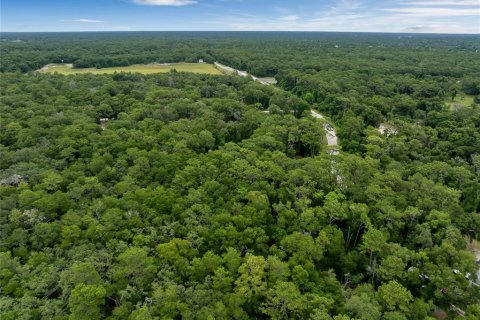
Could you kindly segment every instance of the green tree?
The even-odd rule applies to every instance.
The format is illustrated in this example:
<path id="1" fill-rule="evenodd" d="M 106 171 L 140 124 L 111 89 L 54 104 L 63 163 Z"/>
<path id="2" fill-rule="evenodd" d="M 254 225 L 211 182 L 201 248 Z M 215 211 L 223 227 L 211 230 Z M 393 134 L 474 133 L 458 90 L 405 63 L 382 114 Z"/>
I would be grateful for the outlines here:
<path id="1" fill-rule="evenodd" d="M 112 278 L 119 287 L 123 287 L 128 284 L 135 285 L 141 288 L 144 288 L 150 286 L 155 274 L 157 268 L 154 263 L 154 259 L 150 257 L 145 249 L 139 248 L 131 247 L 120 254 L 117 258 L 117 263 L 112 268 Z"/>
<path id="2" fill-rule="evenodd" d="M 86 285 L 80 282 L 72 291 L 69 300 L 68 305 L 71 313 L 69 318 L 72 319 L 100 319 L 102 314 L 101 309 L 105 302 L 106 290 L 102 286 L 94 285 Z"/>
<path id="3" fill-rule="evenodd" d="M 267 296 L 266 301 L 260 310 L 271 319 L 305 319 L 307 315 L 306 314 L 307 301 L 305 297 L 303 297 L 295 284 L 288 282 L 278 282 L 273 288 L 269 289 L 266 295 Z"/>
<path id="4" fill-rule="evenodd" d="M 378 288 L 378 297 L 382 305 L 385 310 L 390 311 L 398 310 L 402 312 L 406 313 L 410 311 L 410 303 L 413 299 L 412 295 L 409 291 L 396 281 L 391 281 L 386 284 L 382 285 Z"/>

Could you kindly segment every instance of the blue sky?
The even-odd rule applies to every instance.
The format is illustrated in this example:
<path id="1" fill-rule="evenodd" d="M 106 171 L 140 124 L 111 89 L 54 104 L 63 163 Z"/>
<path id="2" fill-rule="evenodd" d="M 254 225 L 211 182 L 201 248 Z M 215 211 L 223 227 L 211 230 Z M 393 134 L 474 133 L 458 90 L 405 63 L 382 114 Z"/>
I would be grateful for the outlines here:
<path id="1" fill-rule="evenodd" d="M 341 0 L 337 1 L 327 0 L 1 0 L 1 31 L 127 31 L 155 31 L 186 30 L 281 31 L 351 31 L 374 32 L 421 32 L 444 33 L 480 33 L 480 0 Z"/>

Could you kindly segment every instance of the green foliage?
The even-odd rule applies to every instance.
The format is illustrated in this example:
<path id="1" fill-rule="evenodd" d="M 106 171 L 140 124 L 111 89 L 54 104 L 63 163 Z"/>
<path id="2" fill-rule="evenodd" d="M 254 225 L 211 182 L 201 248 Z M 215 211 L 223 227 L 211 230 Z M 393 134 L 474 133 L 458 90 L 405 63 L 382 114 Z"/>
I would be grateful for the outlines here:
<path id="1" fill-rule="evenodd" d="M 102 286 L 90 285 L 86 285 L 82 283 L 74 288 L 71 293 L 68 304 L 71 313 L 68 319 L 101 319 L 101 311 L 100 307 L 105 303 L 106 290 Z"/>
<path id="2" fill-rule="evenodd" d="M 138 34 L 134 36 L 120 35 L 28 35 L 25 44 L 1 41 L 0 115 L 0 309 L 1 319 L 339 319 L 426 319 L 437 309 L 449 310 L 452 304 L 466 311 L 465 318 L 478 319 L 479 287 L 473 284 L 479 266 L 466 248 L 468 239 L 480 236 L 480 155 L 480 109 L 473 105 L 454 111 L 443 105 L 455 89 L 473 92 L 480 66 L 472 54 L 477 43 L 469 36 L 431 36 L 402 39 L 390 35 L 242 34 Z M 32 73 L 20 74 L 62 59 L 83 67 L 106 67 L 158 61 L 195 61 L 201 57 L 210 62 L 217 60 L 260 76 L 276 76 L 280 86 L 263 86 L 247 78 L 173 72 L 166 74 L 61 75 Z M 318 110 L 334 123 L 342 147 L 339 155 L 328 155 L 323 122 L 310 116 L 310 108 Z M 388 130 L 382 134 L 376 128 L 382 123 Z"/>

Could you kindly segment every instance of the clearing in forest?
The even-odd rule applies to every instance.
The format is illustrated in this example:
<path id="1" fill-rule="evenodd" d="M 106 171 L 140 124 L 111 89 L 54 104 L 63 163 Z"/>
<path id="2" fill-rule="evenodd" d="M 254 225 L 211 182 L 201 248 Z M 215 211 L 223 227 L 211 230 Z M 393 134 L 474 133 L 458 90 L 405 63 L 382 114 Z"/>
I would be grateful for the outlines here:
<path id="1" fill-rule="evenodd" d="M 96 74 L 112 74 L 116 72 L 126 72 L 147 74 L 160 73 L 167 73 L 174 69 L 179 72 L 186 72 L 206 74 L 219 75 L 224 74 L 211 64 L 203 63 L 179 63 L 165 64 L 153 63 L 151 64 L 141 64 L 119 67 L 97 68 L 75 68 L 70 64 L 50 64 L 39 70 L 39 72 L 46 73 L 54 73 L 56 72 L 64 75 L 75 74 L 83 74 L 87 73 Z"/>
<path id="2" fill-rule="evenodd" d="M 460 94 L 459 96 L 458 94 L 452 102 L 449 98 L 446 102 L 452 111 L 457 111 L 465 107 L 467 107 L 471 106 L 474 102 L 474 97 L 470 95 Z"/>

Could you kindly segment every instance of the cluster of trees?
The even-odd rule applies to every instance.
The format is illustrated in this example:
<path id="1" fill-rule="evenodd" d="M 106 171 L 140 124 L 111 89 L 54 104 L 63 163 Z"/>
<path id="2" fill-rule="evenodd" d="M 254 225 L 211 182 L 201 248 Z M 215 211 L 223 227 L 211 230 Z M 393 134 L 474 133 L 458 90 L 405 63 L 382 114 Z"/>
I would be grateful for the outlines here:
<path id="1" fill-rule="evenodd" d="M 4 72 L 0 76 L 0 310 L 1 319 L 323 319 L 428 319 L 438 308 L 450 312 L 452 304 L 464 310 L 466 319 L 480 318 L 480 288 L 476 283 L 477 265 L 473 255 L 466 249 L 467 241 L 480 235 L 480 110 L 474 105 L 455 112 L 447 109 L 443 100 L 451 85 L 475 82 L 478 63 L 471 60 L 472 69 L 463 69 L 462 56 L 471 54 L 470 38 L 451 38 L 443 47 L 437 38 L 416 40 L 418 45 L 430 44 L 429 49 L 410 48 L 444 54 L 428 65 L 429 75 L 394 73 L 409 55 L 379 63 L 379 71 L 374 71 L 375 62 L 361 64 L 361 47 L 375 46 L 375 38 L 358 39 L 326 34 L 323 42 L 342 42 L 352 51 L 330 51 L 330 59 L 346 63 L 326 68 L 311 71 L 295 65 L 304 55 L 297 50 L 299 59 L 291 60 L 296 45 L 314 46 L 316 39 L 312 34 L 299 39 L 287 34 L 243 34 L 233 35 L 209 34 L 190 43 L 189 34 L 163 35 L 176 52 L 187 42 L 192 52 L 204 50 L 203 44 L 218 41 L 216 49 L 225 53 L 244 43 L 246 52 L 261 40 L 275 63 L 285 59 L 289 68 L 277 71 L 281 89 L 235 76 L 214 76 L 183 73 L 156 74 L 68 75 Z M 47 35 L 43 37 L 27 36 L 24 43 L 1 44 L 11 64 L 2 61 L 2 70 L 14 70 L 26 46 L 58 38 L 58 52 L 73 52 L 77 45 L 69 36 Z M 328 155 L 322 123 L 310 116 L 312 106 L 334 119 L 343 150 L 339 155 Z M 91 43 L 107 37 L 111 43 L 146 43 L 145 38 L 119 35 L 91 35 Z M 449 63 L 435 64 L 439 60 L 452 61 L 459 74 L 439 75 Z M 387 119 L 394 133 L 382 134 L 376 127 Z M 391 47 L 379 49 L 391 58 L 398 52 Z M 38 56 L 47 57 L 52 54 L 46 46 Z M 237 59 L 244 59 L 244 52 L 239 51 Z"/>
<path id="2" fill-rule="evenodd" d="M 172 33 L 165 33 L 160 37 L 154 33 L 141 33 L 133 32 L 120 34 L 110 33 L 97 33 L 93 34 L 73 33 L 41 33 L 37 34 L 13 33 L 2 34 L 3 41 L 0 47 L 0 54 L 2 58 L 0 62 L 0 72 L 6 72 L 18 71 L 22 73 L 39 69 L 50 63 L 70 63 L 79 68 L 93 67 L 97 68 L 123 66 L 156 62 L 162 63 L 185 62 L 197 62 L 199 58 L 213 63 L 214 58 L 207 54 L 205 49 L 208 44 L 207 40 L 197 40 L 191 35 L 186 34 L 183 36 Z"/>

